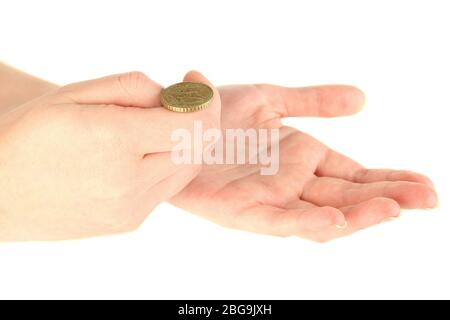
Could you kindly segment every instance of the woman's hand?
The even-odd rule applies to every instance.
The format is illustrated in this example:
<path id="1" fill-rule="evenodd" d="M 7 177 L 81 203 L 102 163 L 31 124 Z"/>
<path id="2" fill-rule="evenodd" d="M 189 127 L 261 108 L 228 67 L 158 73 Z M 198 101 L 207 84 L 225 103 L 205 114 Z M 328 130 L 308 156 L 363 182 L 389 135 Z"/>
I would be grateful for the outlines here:
<path id="1" fill-rule="evenodd" d="M 138 71 L 70 85 L 54 91 L 14 109 L 0 118 L 0 241 L 30 240 L 54 240 L 95 236 L 129 231 L 137 228 L 156 205 L 181 191 L 200 172 L 200 165 L 176 165 L 172 162 L 170 152 L 172 148 L 171 135 L 175 129 L 183 128 L 192 131 L 194 120 L 202 120 L 204 128 L 220 127 L 220 100 L 216 90 L 214 100 L 208 109 L 191 114 L 180 114 L 168 111 L 160 106 L 160 86 Z M 190 72 L 185 80 L 210 84 L 203 76 L 195 72 Z"/>
<path id="2" fill-rule="evenodd" d="M 266 234 L 281 236 L 298 236 L 318 241 L 325 241 L 350 234 L 400 214 L 400 208 L 429 208 L 436 206 L 437 198 L 431 181 L 423 175 L 408 171 L 386 170 L 369 170 L 347 157 L 332 150 L 306 133 L 282 125 L 281 119 L 287 117 L 317 116 L 326 117 L 349 115 L 359 111 L 363 105 L 364 96 L 357 88 L 346 86 L 329 86 L 305 88 L 284 88 L 270 85 L 225 86 L 219 89 L 222 101 L 222 129 L 280 129 L 280 167 L 277 175 L 261 176 L 259 165 L 216 165 L 204 166 L 202 173 L 171 201 L 175 205 L 225 226 Z"/>

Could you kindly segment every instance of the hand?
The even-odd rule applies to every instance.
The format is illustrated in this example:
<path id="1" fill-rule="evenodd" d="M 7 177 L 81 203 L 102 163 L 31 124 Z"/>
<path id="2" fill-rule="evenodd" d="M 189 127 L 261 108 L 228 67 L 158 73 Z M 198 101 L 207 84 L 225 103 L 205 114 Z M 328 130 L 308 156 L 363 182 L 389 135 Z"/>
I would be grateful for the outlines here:
<path id="1" fill-rule="evenodd" d="M 217 165 L 205 166 L 200 175 L 181 192 L 172 199 L 173 204 L 225 226 L 260 233 L 281 236 L 298 236 L 322 242 L 349 234 L 400 214 L 399 205 L 404 208 L 428 208 L 436 205 L 437 197 L 430 180 L 425 176 L 407 171 L 383 170 L 368 170 L 356 162 L 332 150 L 305 133 L 282 125 L 281 118 L 296 116 L 310 116 L 329 117 L 349 115 L 359 111 L 365 98 L 357 88 L 346 86 L 329 86 L 305 88 L 285 88 L 268 85 L 251 85 L 247 86 L 228 86 L 219 89 L 222 101 L 222 129 L 235 128 L 273 128 L 280 129 L 280 169 L 276 176 L 261 176 L 257 165 Z"/>
<path id="2" fill-rule="evenodd" d="M 5 64 L 0 61 L 0 117 L 14 108 L 46 93 L 53 90 L 57 89 L 57 86 L 48 82 L 25 73 L 11 67 Z"/>
<path id="3" fill-rule="evenodd" d="M 192 114 L 177 114 L 160 107 L 159 99 L 161 86 L 140 73 L 134 72 L 70 85 L 59 89 L 16 108 L 0 118 L 0 241 L 30 240 L 54 240 L 95 236 L 128 231 L 137 228 L 155 206 L 159 203 L 170 198 L 181 190 L 197 175 L 201 168 L 197 165 L 175 165 L 170 158 L 172 130 L 181 128 L 192 130 L 194 120 L 202 120 L 205 127 L 219 127 L 220 111 L 220 100 L 217 91 L 210 107 L 206 110 Z M 199 73 L 190 72 L 185 80 L 208 83 Z"/>

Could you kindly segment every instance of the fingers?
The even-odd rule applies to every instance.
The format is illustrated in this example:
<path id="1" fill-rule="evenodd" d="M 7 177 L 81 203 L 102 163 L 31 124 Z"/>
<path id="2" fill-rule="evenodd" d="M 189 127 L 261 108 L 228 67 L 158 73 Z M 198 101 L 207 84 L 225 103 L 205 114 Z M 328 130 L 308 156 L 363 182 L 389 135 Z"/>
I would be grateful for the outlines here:
<path id="1" fill-rule="evenodd" d="M 175 170 L 174 170 L 172 174 L 167 176 L 151 188 L 143 200 L 151 198 L 159 199 L 158 202 L 166 201 L 170 199 L 180 192 L 196 177 L 199 172 L 200 167 L 192 166 L 184 166 Z"/>
<path id="2" fill-rule="evenodd" d="M 159 105 L 161 87 L 143 75 L 118 75 L 71 85 L 63 91 L 78 103 L 92 104 L 83 109 L 83 123 L 90 121 L 89 126 L 95 128 L 101 125 L 110 128 L 113 133 L 122 142 L 141 155 L 157 152 L 170 152 L 177 145 L 183 142 L 180 137 L 184 137 L 190 149 L 199 135 L 202 140 L 203 131 L 212 128 L 220 128 L 220 98 L 215 87 L 201 74 L 195 71 L 187 74 L 185 79 L 192 81 L 204 83 L 210 86 L 214 92 L 214 96 L 208 108 L 194 113 L 178 113 L 170 111 L 162 107 L 151 107 Z M 103 106 L 95 107 L 94 103 L 98 103 Z M 121 106 L 133 106 L 131 107 L 119 107 Z"/>
<path id="3" fill-rule="evenodd" d="M 374 198 L 364 202 L 350 206 L 344 207 L 339 209 L 345 216 L 347 224 L 346 228 L 324 230 L 312 233 L 306 233 L 305 236 L 313 240 L 321 242 L 328 241 L 337 238 L 347 236 L 361 230 L 378 224 L 386 220 L 386 219 L 398 217 L 400 213 L 400 207 L 394 200 L 386 198 Z"/>
<path id="4" fill-rule="evenodd" d="M 342 212 L 337 209 L 329 207 L 318 207 L 300 200 L 297 208 L 285 209 L 262 205 L 248 209 L 233 218 L 232 227 L 258 233 L 280 236 L 299 236 L 305 232 L 311 232 L 321 230 L 335 229 L 339 226 L 345 225 L 345 218 Z"/>
<path id="5" fill-rule="evenodd" d="M 187 179 L 184 183 L 186 184 L 199 174 L 201 169 L 201 165 L 187 164 L 177 165 L 172 161 L 170 152 L 163 152 L 165 153 L 150 154 L 146 155 L 142 161 L 139 161 L 136 179 L 138 181 L 142 183 L 142 185 L 155 186 L 159 185 L 162 181 L 174 176 L 179 176 L 190 175 L 191 179 Z M 160 190 L 155 194 L 163 194 L 169 191 L 170 190 Z M 167 197 L 162 199 L 168 199 Z"/>
<path id="6" fill-rule="evenodd" d="M 331 207 L 318 207 L 313 204 L 300 200 L 291 202 L 284 208 L 279 208 L 262 205 L 248 209 L 235 217 L 233 227 L 253 232 L 278 236 L 297 236 L 322 242 L 351 234 L 359 230 L 378 224 L 387 219 L 397 217 L 400 213 L 400 207 L 394 200 L 386 198 L 374 198 L 369 200 L 355 205 L 343 207 L 338 209 Z"/>
<path id="7" fill-rule="evenodd" d="M 348 225 L 344 233 L 351 233 L 361 229 L 363 229 L 379 223 L 386 219 L 398 217 L 400 213 L 400 207 L 398 203 L 391 199 L 387 198 L 377 197 L 356 205 L 339 208 L 345 215 Z"/>
<path id="8" fill-rule="evenodd" d="M 352 182 L 356 172 L 357 172 L 365 168 L 355 161 L 341 154 L 330 149 L 329 148 L 323 159 L 319 164 L 316 170 L 316 175 L 322 177 L 334 177 L 348 180 Z"/>
<path id="9" fill-rule="evenodd" d="M 433 184 L 431 180 L 427 177 L 421 174 L 409 171 L 403 170 L 376 169 L 375 169 L 362 169 L 355 172 L 353 176 L 353 181 L 361 183 L 368 183 L 382 181 L 407 181 L 421 183 L 433 188 Z"/>
<path id="10" fill-rule="evenodd" d="M 299 88 L 288 88 L 271 85 L 259 85 L 258 87 L 262 90 L 264 94 L 268 99 L 273 100 L 273 105 L 281 106 L 280 111 L 282 117 L 293 117 L 291 116 L 306 117 L 310 116 L 319 117 L 333 117 L 350 115 L 359 112 L 364 104 L 365 98 L 363 93 L 355 87 L 343 85 L 333 85 Z"/>
<path id="11" fill-rule="evenodd" d="M 141 107 L 142 108 L 160 106 L 160 94 L 162 87 L 144 74 L 140 72 L 130 72 L 128 73 L 113 75 L 97 79 L 71 84 L 60 89 L 59 92 L 80 104 L 113 104 L 121 106 Z"/>
<path id="12" fill-rule="evenodd" d="M 156 205 L 171 198 L 185 188 L 187 184 L 195 178 L 199 171 L 193 166 L 185 166 L 176 169 L 172 166 L 171 170 L 164 172 L 158 171 L 158 181 L 154 181 L 156 167 L 148 161 L 143 161 L 144 165 L 142 173 L 143 179 L 148 178 L 145 185 L 152 186 L 146 190 L 142 190 L 142 193 L 138 196 L 134 205 L 136 206 L 135 217 L 138 222 L 138 225 L 142 223 L 147 217 Z M 149 202 L 149 199 L 153 199 L 153 202 Z"/>
<path id="13" fill-rule="evenodd" d="M 185 75 L 183 81 L 186 82 L 194 82 L 206 84 L 212 88 L 214 92 L 214 97 L 212 101 L 207 110 L 209 112 L 214 114 L 218 117 L 220 118 L 220 111 L 221 105 L 220 100 L 220 96 L 216 87 L 203 75 L 199 72 L 198 71 L 192 70 Z"/>
<path id="14" fill-rule="evenodd" d="M 185 77 L 185 81 L 205 83 L 213 89 L 214 95 L 212 100 L 208 108 L 197 112 L 189 113 L 178 113 L 170 111 L 164 108 L 127 108 L 117 111 L 115 116 L 117 125 L 122 127 L 124 133 L 128 138 L 130 143 L 134 143 L 139 152 L 144 154 L 156 152 L 169 152 L 177 145 L 185 141 L 189 146 L 184 149 L 190 149 L 196 140 L 202 139 L 203 132 L 207 129 L 216 128 L 220 135 L 220 97 L 215 87 L 201 73 L 194 71 L 190 71 Z M 183 141 L 182 137 L 186 137 Z"/>
<path id="15" fill-rule="evenodd" d="M 305 185 L 301 198 L 306 201 L 308 201 L 320 206 L 325 206 L 342 207 L 352 205 L 363 202 L 376 197 L 383 197 L 392 199 L 398 202 L 402 208 L 430 208 L 436 206 L 437 202 L 437 196 L 434 190 L 425 184 L 412 182 L 400 181 L 387 181 L 367 183 L 356 183 L 340 179 L 327 177 L 319 177 L 312 179 L 309 183 Z"/>
<path id="16" fill-rule="evenodd" d="M 407 181 L 421 183 L 425 184 L 433 188 L 433 182 L 427 177 L 421 174 L 409 171 L 403 170 L 377 169 L 366 169 L 361 165 L 353 160 L 339 153 L 329 149 L 324 159 L 320 162 L 316 171 L 316 175 L 322 177 L 333 177 L 347 180 L 359 183 L 367 183 L 383 181 Z"/>

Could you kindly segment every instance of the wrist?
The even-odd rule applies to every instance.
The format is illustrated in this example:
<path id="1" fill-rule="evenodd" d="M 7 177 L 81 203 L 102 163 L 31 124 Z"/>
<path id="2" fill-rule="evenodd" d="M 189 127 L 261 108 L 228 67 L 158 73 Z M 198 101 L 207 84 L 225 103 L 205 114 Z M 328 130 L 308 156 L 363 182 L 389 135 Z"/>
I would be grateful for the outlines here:
<path id="1" fill-rule="evenodd" d="M 58 88 L 58 86 L 27 74 L 17 70 L 4 64 L 0 63 L 0 116 L 10 111 L 19 105 L 31 100 Z"/>

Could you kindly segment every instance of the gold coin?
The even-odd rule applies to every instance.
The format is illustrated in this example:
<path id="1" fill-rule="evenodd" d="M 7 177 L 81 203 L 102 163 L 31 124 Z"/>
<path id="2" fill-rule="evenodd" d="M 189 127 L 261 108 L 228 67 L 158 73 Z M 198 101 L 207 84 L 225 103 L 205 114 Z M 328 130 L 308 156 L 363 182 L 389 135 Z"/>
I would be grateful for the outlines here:
<path id="1" fill-rule="evenodd" d="M 163 90 L 161 96 L 161 104 L 167 109 L 176 112 L 195 112 L 207 108 L 212 100 L 214 94 L 212 89 L 208 86 L 202 83 L 186 82 L 181 82 L 168 87 Z"/>

